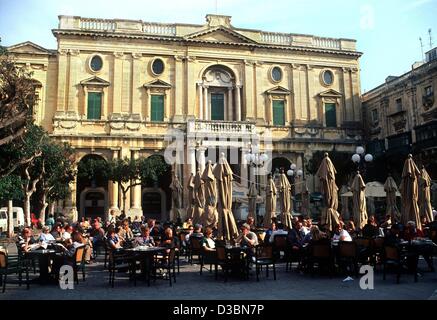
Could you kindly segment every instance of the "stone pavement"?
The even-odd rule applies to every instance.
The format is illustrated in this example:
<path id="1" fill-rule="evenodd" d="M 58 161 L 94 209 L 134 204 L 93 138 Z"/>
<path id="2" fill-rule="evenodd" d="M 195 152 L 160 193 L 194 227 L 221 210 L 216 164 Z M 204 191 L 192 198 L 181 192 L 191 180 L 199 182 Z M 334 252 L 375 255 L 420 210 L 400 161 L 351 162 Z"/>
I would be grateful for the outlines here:
<path id="1" fill-rule="evenodd" d="M 138 280 L 136 288 L 123 273 L 117 274 L 114 288 L 110 287 L 108 281 L 108 272 L 103 269 L 103 264 L 100 256 L 97 262 L 87 266 L 87 275 L 85 283 L 79 275 L 80 283 L 72 290 L 62 290 L 56 285 L 42 286 L 32 283 L 30 290 L 26 290 L 26 286 L 19 287 L 15 278 L 11 277 L 11 282 L 7 284 L 6 292 L 0 295 L 0 300 L 20 299 L 65 299 L 104 300 L 109 299 L 132 300 L 169 300 L 259 300 L 299 300 L 352 299 L 375 300 L 394 299 L 423 300 L 436 298 L 437 280 L 437 273 L 424 272 L 416 284 L 412 275 L 402 273 L 400 284 L 395 284 L 395 274 L 388 274 L 386 282 L 382 280 L 382 274 L 379 269 L 375 274 L 374 290 L 361 290 L 359 284 L 359 279 L 343 283 L 344 276 L 331 277 L 318 275 L 314 276 L 300 274 L 294 271 L 286 273 L 284 264 L 277 265 L 277 280 L 274 282 L 272 272 L 267 279 L 264 272 L 258 283 L 253 271 L 249 281 L 231 278 L 225 283 L 222 276 L 216 281 L 213 274 L 205 270 L 201 276 L 199 272 L 199 265 L 190 265 L 182 260 L 181 273 L 177 277 L 177 282 L 170 287 L 168 281 L 158 280 L 149 287 L 145 282 Z M 420 261 L 420 267 L 425 268 L 424 261 Z"/>

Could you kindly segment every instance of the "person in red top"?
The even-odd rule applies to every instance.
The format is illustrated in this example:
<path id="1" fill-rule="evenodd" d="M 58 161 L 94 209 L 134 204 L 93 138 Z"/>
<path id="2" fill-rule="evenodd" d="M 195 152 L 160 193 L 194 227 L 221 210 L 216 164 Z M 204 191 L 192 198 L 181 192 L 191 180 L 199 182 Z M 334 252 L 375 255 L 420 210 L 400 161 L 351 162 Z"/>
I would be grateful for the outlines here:
<path id="1" fill-rule="evenodd" d="M 36 217 L 34 213 L 31 213 L 31 226 L 33 226 L 37 227 L 38 225 L 39 219 L 37 218 Z"/>

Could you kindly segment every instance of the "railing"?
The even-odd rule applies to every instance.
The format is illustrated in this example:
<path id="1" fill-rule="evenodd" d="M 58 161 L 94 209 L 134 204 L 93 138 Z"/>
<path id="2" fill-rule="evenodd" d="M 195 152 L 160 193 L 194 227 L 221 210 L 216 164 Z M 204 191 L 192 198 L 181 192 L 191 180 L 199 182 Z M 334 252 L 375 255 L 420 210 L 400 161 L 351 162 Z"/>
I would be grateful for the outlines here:
<path id="1" fill-rule="evenodd" d="M 196 120 L 189 124 L 188 128 L 189 132 L 197 133 L 214 134 L 255 134 L 255 123 L 244 122 L 210 121 Z"/>
<path id="2" fill-rule="evenodd" d="M 285 45 L 291 45 L 292 41 L 292 37 L 290 35 L 286 34 L 270 32 L 262 32 L 261 35 L 261 42 L 266 43 L 276 44 Z"/>
<path id="3" fill-rule="evenodd" d="M 312 40 L 312 45 L 315 47 L 326 48 L 331 49 L 335 49 L 339 50 L 341 49 L 341 45 L 340 40 L 336 39 L 327 38 L 317 37 L 313 37 Z"/>
<path id="4" fill-rule="evenodd" d="M 116 29 L 116 25 L 115 21 L 110 20 L 90 19 L 85 19 L 81 18 L 80 23 L 80 28 L 86 30 L 90 30 L 109 31 L 113 31 Z"/>
<path id="5" fill-rule="evenodd" d="M 151 34 L 164 35 L 175 36 L 176 34 L 176 29 L 175 25 L 168 24 L 150 23 L 144 23 L 143 26 L 143 32 Z"/>

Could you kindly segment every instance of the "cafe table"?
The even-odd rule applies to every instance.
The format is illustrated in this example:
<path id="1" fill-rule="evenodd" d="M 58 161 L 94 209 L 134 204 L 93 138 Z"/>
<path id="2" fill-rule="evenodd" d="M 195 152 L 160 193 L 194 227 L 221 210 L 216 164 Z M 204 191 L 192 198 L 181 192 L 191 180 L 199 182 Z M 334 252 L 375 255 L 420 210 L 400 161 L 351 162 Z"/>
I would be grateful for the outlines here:
<path id="1" fill-rule="evenodd" d="M 155 255 L 163 252 L 168 248 L 162 247 L 155 247 L 144 245 L 139 246 L 132 248 L 124 249 L 125 252 L 132 255 L 135 261 L 140 261 L 142 274 L 145 280 L 147 280 L 148 286 L 150 286 L 150 277 L 153 263 Z M 133 268 L 134 272 L 135 277 L 135 268 Z"/>

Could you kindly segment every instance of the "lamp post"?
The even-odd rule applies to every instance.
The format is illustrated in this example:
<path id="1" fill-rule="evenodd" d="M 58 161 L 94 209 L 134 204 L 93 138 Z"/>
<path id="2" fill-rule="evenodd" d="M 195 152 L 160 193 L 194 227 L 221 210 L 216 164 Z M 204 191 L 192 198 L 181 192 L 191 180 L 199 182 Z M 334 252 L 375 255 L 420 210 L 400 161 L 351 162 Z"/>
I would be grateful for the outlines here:
<path id="1" fill-rule="evenodd" d="M 259 168 L 262 168 L 269 159 L 268 155 L 264 153 L 259 153 L 255 152 L 251 149 L 250 153 L 246 154 L 246 160 L 250 168 L 255 171 L 253 175 L 255 176 L 255 184 L 258 184 L 258 172 Z M 262 188 L 258 187 L 258 193 L 261 194 L 261 189 Z"/>
<path id="2" fill-rule="evenodd" d="M 352 156 L 352 160 L 356 165 L 356 170 L 361 172 L 364 178 L 366 171 L 366 164 L 370 163 L 372 162 L 374 158 L 372 154 L 368 153 L 368 154 L 365 153 L 365 149 L 361 146 L 356 147 L 356 153 Z"/>

